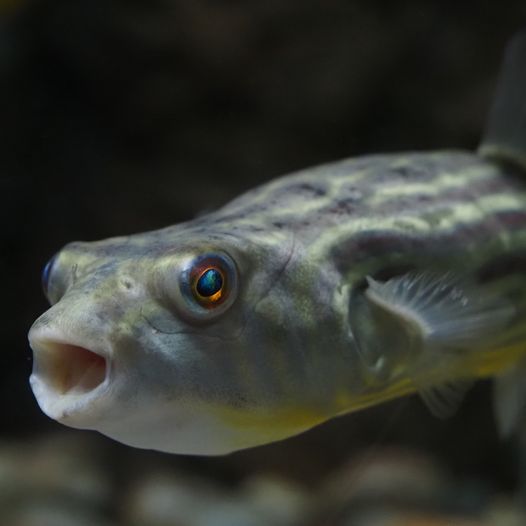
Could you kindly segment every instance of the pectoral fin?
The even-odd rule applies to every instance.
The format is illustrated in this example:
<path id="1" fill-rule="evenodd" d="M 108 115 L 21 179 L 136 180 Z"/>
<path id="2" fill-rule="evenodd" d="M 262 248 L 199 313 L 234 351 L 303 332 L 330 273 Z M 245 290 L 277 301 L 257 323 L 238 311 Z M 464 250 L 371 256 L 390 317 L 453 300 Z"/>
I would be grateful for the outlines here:
<path id="1" fill-rule="evenodd" d="M 368 277 L 369 287 L 366 292 L 368 300 L 397 320 L 401 330 L 414 333 L 421 345 L 420 352 L 458 348 L 472 348 L 475 344 L 484 340 L 507 322 L 514 311 L 507 303 L 486 292 L 481 288 L 463 283 L 449 274 L 439 275 L 424 272 L 419 274 L 409 274 L 380 283 Z"/>
<path id="2" fill-rule="evenodd" d="M 376 363 L 380 363 L 378 356 L 383 356 L 384 379 L 388 371 L 403 371 L 411 380 L 434 415 L 447 416 L 455 410 L 469 386 L 470 370 L 462 370 L 463 359 L 470 352 L 482 352 L 489 342 L 509 320 L 514 311 L 509 305 L 488 292 L 482 287 L 465 283 L 449 274 L 440 275 L 424 272 L 417 274 L 407 274 L 382 283 L 367 277 L 368 287 L 364 294 L 366 307 L 362 307 L 372 320 L 372 324 L 365 336 L 360 338 L 360 327 L 356 327 L 360 352 L 366 357 L 376 357 Z"/>

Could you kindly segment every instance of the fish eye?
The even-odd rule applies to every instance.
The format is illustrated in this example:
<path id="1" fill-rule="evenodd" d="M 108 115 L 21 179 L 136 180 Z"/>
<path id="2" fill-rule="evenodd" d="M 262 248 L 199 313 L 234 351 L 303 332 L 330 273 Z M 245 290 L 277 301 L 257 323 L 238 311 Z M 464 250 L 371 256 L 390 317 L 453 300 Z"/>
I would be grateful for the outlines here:
<path id="1" fill-rule="evenodd" d="M 196 294 L 196 298 L 203 303 L 212 306 L 221 300 L 223 295 L 223 287 L 224 279 L 223 274 L 219 268 L 211 267 L 204 270 L 197 279 L 194 288 Z"/>
<path id="2" fill-rule="evenodd" d="M 204 320 L 214 318 L 229 308 L 232 304 L 237 294 L 238 281 L 237 277 L 238 273 L 233 259 L 225 253 L 205 253 L 188 261 L 180 273 L 179 287 L 182 298 L 184 300 L 185 312 L 195 318 Z"/>
<path id="3" fill-rule="evenodd" d="M 52 257 L 51 257 L 44 267 L 41 274 L 41 281 L 43 292 L 47 300 L 51 303 L 49 292 L 49 287 L 50 277 L 55 263 L 57 258 L 56 254 Z"/>

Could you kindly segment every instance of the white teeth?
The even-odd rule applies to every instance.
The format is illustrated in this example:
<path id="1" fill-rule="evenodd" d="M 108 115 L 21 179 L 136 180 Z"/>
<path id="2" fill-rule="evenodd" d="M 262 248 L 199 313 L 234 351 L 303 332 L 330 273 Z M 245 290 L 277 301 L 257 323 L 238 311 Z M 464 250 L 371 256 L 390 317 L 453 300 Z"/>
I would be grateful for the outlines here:
<path id="1" fill-rule="evenodd" d="M 87 409 L 109 384 L 109 360 L 105 353 L 93 351 L 75 343 L 63 340 L 61 336 L 53 335 L 43 331 L 31 331 L 30 336 L 30 344 L 33 350 L 33 372 L 30 379 L 32 388 L 39 404 L 45 413 L 56 420 L 63 420 Z"/>
<path id="2" fill-rule="evenodd" d="M 106 379 L 106 358 L 85 348 L 67 343 L 52 341 L 40 342 L 35 352 L 35 374 L 39 375 L 42 381 L 48 384 L 49 388 L 60 394 L 74 393 L 79 394 L 86 394 L 98 387 Z"/>

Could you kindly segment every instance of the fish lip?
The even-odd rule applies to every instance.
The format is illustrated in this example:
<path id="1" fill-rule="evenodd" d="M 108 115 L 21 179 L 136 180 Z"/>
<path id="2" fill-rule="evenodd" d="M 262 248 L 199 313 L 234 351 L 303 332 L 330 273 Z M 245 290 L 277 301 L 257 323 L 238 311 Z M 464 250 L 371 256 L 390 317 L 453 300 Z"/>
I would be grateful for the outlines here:
<path id="1" fill-rule="evenodd" d="M 31 327 L 28 336 L 29 343 L 33 353 L 33 369 L 29 379 L 31 387 L 39 405 L 43 412 L 53 419 L 74 427 L 89 427 L 89 423 L 100 410 L 100 403 L 111 388 L 115 372 L 115 366 L 111 350 L 103 345 L 92 345 L 86 346 L 80 338 L 71 337 L 67 334 L 44 327 Z M 78 348 L 104 359 L 104 374 L 100 382 L 88 389 L 78 391 L 74 388 L 62 390 L 52 377 L 49 367 L 53 367 L 53 360 L 61 360 L 60 354 L 66 352 L 68 347 Z M 54 355 L 53 359 L 48 358 Z"/>

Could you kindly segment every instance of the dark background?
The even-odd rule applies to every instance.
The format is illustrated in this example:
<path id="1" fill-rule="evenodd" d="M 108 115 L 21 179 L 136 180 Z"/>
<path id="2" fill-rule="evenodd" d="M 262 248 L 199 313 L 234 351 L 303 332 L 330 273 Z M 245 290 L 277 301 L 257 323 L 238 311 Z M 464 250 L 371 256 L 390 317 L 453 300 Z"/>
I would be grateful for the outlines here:
<path id="1" fill-rule="evenodd" d="M 290 171 L 326 161 L 373 152 L 450 148 L 475 149 L 483 127 L 506 40 L 524 24 L 526 8 L 520 0 L 503 3 L 418 1 L 381 2 L 333 0 L 236 0 L 101 0 L 5 1 L 0 3 L 0 189 L 2 306 L 1 327 L 1 440 L 26 442 L 62 429 L 39 412 L 27 383 L 32 361 L 25 334 L 34 319 L 47 307 L 40 288 L 40 270 L 48 258 L 67 241 L 96 239 L 162 227 L 214 209 L 250 187 Z M 297 439 L 220 459 L 194 459 L 145 454 L 103 441 L 115 460 L 115 470 L 131 459 L 184 465 L 187 469 L 230 482 L 264 466 L 308 483 L 318 480 L 354 451 L 392 443 L 427 451 L 461 478 L 482 480 L 489 488 L 512 489 L 516 483 L 513 448 L 498 441 L 493 425 L 488 385 L 480 385 L 469 396 L 459 415 L 446 422 L 432 419 L 416 400 L 397 402 L 339 419 Z"/>

